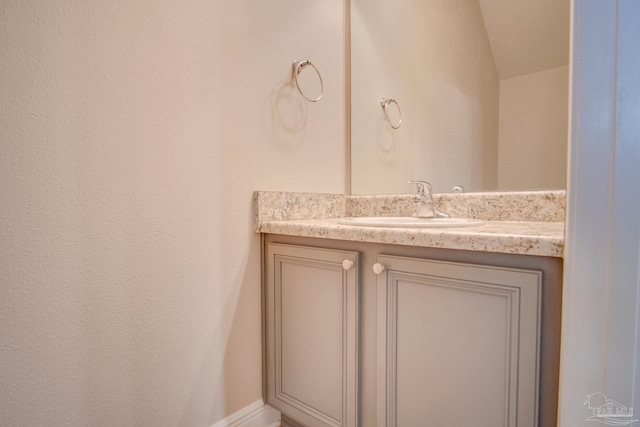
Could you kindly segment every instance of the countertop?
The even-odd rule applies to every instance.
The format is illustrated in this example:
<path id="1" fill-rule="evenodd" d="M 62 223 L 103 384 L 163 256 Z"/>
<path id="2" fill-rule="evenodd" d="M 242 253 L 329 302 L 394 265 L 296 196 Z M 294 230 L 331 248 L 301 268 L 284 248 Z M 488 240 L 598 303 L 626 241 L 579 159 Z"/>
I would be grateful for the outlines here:
<path id="1" fill-rule="evenodd" d="M 448 228 L 392 228 L 355 226 L 338 224 L 338 218 L 323 219 L 271 220 L 259 222 L 257 232 L 298 236 L 365 242 L 477 251 L 556 257 L 562 257 L 564 246 L 564 222 L 494 221 L 486 221 L 484 225 L 472 227 Z"/>
<path id="2" fill-rule="evenodd" d="M 254 198 L 255 232 L 363 242 L 514 254 L 555 257 L 562 257 L 564 248 L 564 224 L 566 191 L 554 191 L 474 193 L 447 193 L 434 195 L 434 199 L 441 210 L 455 217 L 477 218 L 486 221 L 484 225 L 474 227 L 440 228 L 395 228 L 369 227 L 338 224 L 338 218 L 345 217 L 380 216 L 411 216 L 415 211 L 414 195 L 381 195 L 365 196 L 328 193 L 304 193 L 255 191 Z"/>

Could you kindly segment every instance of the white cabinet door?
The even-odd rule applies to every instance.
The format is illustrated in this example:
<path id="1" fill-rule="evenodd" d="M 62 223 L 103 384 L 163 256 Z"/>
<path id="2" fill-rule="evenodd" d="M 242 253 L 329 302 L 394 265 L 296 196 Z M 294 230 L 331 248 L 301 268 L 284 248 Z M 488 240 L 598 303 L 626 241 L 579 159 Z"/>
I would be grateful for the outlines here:
<path id="1" fill-rule="evenodd" d="M 383 270 L 377 277 L 377 425 L 387 427 L 469 426 L 480 427 L 537 427 L 541 289 L 542 272 L 389 256 L 377 256 L 377 271 Z"/>
<path id="2" fill-rule="evenodd" d="M 358 267 L 358 253 L 279 244 L 267 244 L 266 249 L 265 267 L 266 283 L 267 402 L 292 418 L 311 427 L 338 426 L 357 427 Z"/>

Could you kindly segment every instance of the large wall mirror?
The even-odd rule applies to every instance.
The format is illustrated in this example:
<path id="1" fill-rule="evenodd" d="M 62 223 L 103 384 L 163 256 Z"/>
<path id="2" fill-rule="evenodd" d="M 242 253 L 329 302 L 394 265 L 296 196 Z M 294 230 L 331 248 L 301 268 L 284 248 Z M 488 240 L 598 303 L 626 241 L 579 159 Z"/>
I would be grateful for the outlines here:
<path id="1" fill-rule="evenodd" d="M 351 68 L 351 194 L 392 194 L 412 191 L 406 179 L 430 181 L 436 192 L 447 192 L 459 184 L 467 191 L 504 191 L 566 188 L 566 180 L 568 117 L 570 0 L 515 1 L 511 0 L 350 0 Z"/>

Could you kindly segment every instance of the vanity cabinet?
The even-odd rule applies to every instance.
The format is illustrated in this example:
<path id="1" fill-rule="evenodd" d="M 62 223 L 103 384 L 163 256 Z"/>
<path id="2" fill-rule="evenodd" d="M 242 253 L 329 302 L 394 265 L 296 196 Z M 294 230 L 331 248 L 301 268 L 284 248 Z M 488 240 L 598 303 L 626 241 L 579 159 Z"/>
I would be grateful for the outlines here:
<path id="1" fill-rule="evenodd" d="M 541 285 L 541 271 L 513 269 L 403 257 L 379 255 L 373 268 L 377 274 L 377 426 L 509 426 L 530 427 L 537 426 Z"/>
<path id="2" fill-rule="evenodd" d="M 358 281 L 358 252 L 353 252 L 277 244 L 268 244 L 266 248 L 266 311 L 267 385 L 266 396 L 268 404 L 309 427 L 337 426 L 356 427 L 357 407 Z"/>
<path id="3" fill-rule="evenodd" d="M 461 426 L 552 427 L 556 425 L 559 360 L 562 261 L 558 258 L 462 251 L 263 234 L 264 283 L 265 287 L 266 401 L 285 415 L 306 426 L 419 427 Z"/>

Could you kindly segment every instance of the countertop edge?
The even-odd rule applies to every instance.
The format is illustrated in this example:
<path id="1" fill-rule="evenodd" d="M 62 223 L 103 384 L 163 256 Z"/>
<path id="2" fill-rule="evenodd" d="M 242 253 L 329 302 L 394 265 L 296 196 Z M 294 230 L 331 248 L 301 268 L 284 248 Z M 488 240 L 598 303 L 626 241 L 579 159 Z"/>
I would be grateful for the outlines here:
<path id="1" fill-rule="evenodd" d="M 337 224 L 337 219 L 328 219 L 264 221 L 256 226 L 256 232 L 264 233 L 362 242 L 461 250 L 562 258 L 564 250 L 564 224 L 560 222 L 487 221 L 483 226 L 474 227 L 437 229 L 397 228 L 351 226 Z"/>

